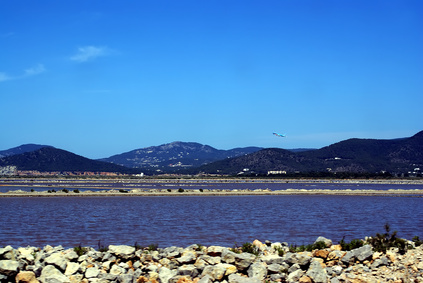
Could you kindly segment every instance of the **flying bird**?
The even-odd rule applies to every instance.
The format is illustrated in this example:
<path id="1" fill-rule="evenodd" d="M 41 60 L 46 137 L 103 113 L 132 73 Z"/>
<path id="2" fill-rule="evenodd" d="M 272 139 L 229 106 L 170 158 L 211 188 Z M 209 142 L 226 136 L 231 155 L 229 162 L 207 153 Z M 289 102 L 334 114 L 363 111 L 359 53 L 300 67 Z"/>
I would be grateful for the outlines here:
<path id="1" fill-rule="evenodd" d="M 275 132 L 272 134 L 278 137 L 286 137 L 286 134 L 280 134 Z"/>

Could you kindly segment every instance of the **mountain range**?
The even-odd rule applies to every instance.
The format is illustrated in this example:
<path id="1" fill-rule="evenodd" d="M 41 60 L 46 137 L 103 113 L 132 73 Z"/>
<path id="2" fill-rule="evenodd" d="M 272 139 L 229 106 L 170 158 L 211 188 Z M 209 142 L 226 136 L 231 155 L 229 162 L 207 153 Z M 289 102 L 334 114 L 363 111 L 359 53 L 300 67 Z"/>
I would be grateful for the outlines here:
<path id="1" fill-rule="evenodd" d="M 249 147 L 226 150 L 219 150 L 207 145 L 190 142 L 178 142 L 138 149 L 98 160 L 92 160 L 52 146 L 29 144 L 6 150 L 0 152 L 0 166 L 16 166 L 18 170 L 36 170 L 41 172 L 54 171 L 71 171 L 114 172 L 132 174 L 143 172 L 147 174 L 168 173 L 195 174 L 201 172 L 211 174 L 228 174 L 233 175 L 242 172 L 248 172 L 256 174 L 266 174 L 270 171 L 275 171 L 280 173 L 311 172 L 327 172 L 336 173 L 340 172 L 363 173 L 390 172 L 395 174 L 399 173 L 418 172 L 423 165 L 423 130 L 412 137 L 386 140 L 376 139 L 360 139 L 354 138 L 343 141 L 318 149 L 306 149 L 288 150 L 277 148 L 269 148 Z"/>
<path id="2" fill-rule="evenodd" d="M 100 160 L 132 168 L 159 168 L 163 170 L 167 168 L 179 168 L 196 167 L 216 161 L 220 160 L 244 155 L 259 151 L 264 148 L 256 147 L 235 148 L 228 150 L 221 150 L 211 147 L 211 146 L 193 142 L 172 142 L 172 143 L 133 150 L 128 152 L 101 159 Z"/>
<path id="3" fill-rule="evenodd" d="M 299 152 L 294 152 L 277 148 L 269 148 L 247 155 L 235 158 L 219 161 L 199 167 L 198 170 L 209 173 L 234 174 L 245 171 L 253 171 L 259 174 L 265 174 L 269 171 L 280 171 L 289 173 L 298 172 L 327 172 L 338 173 L 342 172 L 359 173 L 367 173 L 388 172 L 396 174 L 401 173 L 420 172 L 420 168 L 423 169 L 423 130 L 412 137 L 388 140 L 372 139 L 360 139 L 354 138 L 339 142 L 319 149 Z"/>

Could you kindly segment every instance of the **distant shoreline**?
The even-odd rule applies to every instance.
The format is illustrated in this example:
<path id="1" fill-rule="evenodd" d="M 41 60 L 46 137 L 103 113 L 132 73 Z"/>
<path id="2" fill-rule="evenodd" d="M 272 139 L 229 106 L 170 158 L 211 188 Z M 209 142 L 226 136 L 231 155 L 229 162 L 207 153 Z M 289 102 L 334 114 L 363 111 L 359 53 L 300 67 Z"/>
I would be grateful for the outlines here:
<path id="1" fill-rule="evenodd" d="M 19 178 L 2 178 L 0 181 L 0 187 L 10 187 L 45 188 L 45 191 L 31 191 L 15 190 L 11 189 L 7 192 L 0 192 L 0 197 L 75 197 L 142 196 L 149 197 L 172 196 L 249 196 L 272 195 L 340 195 L 351 196 L 355 195 L 370 196 L 408 196 L 423 197 L 423 189 L 396 189 L 388 188 L 384 190 L 360 189 L 319 189 L 314 187 L 305 189 L 291 189 L 293 188 L 275 190 L 265 189 L 216 189 L 212 188 L 198 189 L 186 189 L 179 191 L 175 188 L 179 185 L 190 184 L 198 185 L 205 184 L 234 184 L 245 183 L 250 185 L 267 183 L 282 184 L 290 183 L 295 184 L 301 183 L 308 184 L 352 184 L 409 185 L 423 185 L 423 180 L 416 179 L 412 180 L 396 179 L 397 180 L 359 179 L 242 179 L 216 179 L 212 178 L 196 179 L 157 178 L 153 179 L 148 178 L 130 179 L 109 179 L 105 178 L 101 179 L 93 178 L 85 179 L 75 178 L 71 179 L 63 178 L 47 178 L 43 179 Z M 149 184 L 164 184 L 168 183 L 176 185 L 171 189 L 165 187 L 155 188 L 150 188 L 144 187 Z M 124 187 L 128 184 L 132 184 L 134 187 Z M 73 192 L 76 188 L 83 191 L 77 192 Z M 116 187 L 107 187 L 107 185 L 113 185 Z"/>

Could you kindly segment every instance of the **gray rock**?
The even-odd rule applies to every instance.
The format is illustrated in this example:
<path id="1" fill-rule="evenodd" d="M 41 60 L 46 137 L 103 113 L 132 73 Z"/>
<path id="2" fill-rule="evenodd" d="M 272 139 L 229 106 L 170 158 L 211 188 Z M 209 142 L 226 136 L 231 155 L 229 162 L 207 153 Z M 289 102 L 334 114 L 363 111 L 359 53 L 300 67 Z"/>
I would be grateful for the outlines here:
<path id="1" fill-rule="evenodd" d="M 220 281 L 226 273 L 226 267 L 222 264 L 216 264 L 218 265 L 214 265 L 206 266 L 203 271 L 201 275 L 202 277 L 207 275 L 214 279 L 212 280 L 216 280 Z"/>
<path id="2" fill-rule="evenodd" d="M 221 257 L 214 257 L 207 255 L 202 255 L 198 258 L 203 260 L 207 263 L 211 265 L 215 265 L 216 264 L 221 263 L 222 260 Z M 226 263 L 231 263 L 235 262 L 235 258 L 233 256 L 233 261 Z"/>
<path id="3" fill-rule="evenodd" d="M 237 254 L 233 252 L 228 249 L 224 249 L 221 254 L 221 257 L 215 257 L 217 258 L 221 258 L 222 261 L 227 263 L 230 264 L 234 263 L 235 262 L 235 258 Z"/>
<path id="4" fill-rule="evenodd" d="M 355 255 L 353 251 L 347 251 L 345 255 L 341 258 L 341 262 L 348 265 L 349 264 L 353 262 L 355 258 Z"/>
<path id="5" fill-rule="evenodd" d="M 269 265 L 274 264 L 280 264 L 284 263 L 284 258 L 277 255 L 264 255 L 266 256 L 261 256 L 261 261 L 264 262 Z"/>
<path id="6" fill-rule="evenodd" d="M 287 275 L 286 274 L 276 273 L 278 274 L 274 274 L 270 275 L 270 278 L 271 282 L 275 282 L 273 281 L 280 282 L 285 282 L 287 278 Z"/>
<path id="7" fill-rule="evenodd" d="M 282 265 L 274 263 L 267 266 L 268 273 L 277 273 L 281 272 L 282 268 L 283 269 Z"/>
<path id="8" fill-rule="evenodd" d="M 177 258 L 177 261 L 181 264 L 185 264 L 194 263 L 196 259 L 196 253 L 191 251 L 184 254 L 184 255 L 179 258 Z"/>
<path id="9" fill-rule="evenodd" d="M 94 278 L 98 276 L 100 272 L 98 268 L 94 267 L 89 267 L 91 268 L 87 268 L 85 272 L 85 277 L 88 278 Z"/>
<path id="10" fill-rule="evenodd" d="M 300 265 L 296 263 L 294 264 L 290 267 L 289 266 L 288 273 L 291 273 L 297 270 L 301 269 Z"/>
<path id="11" fill-rule="evenodd" d="M 373 255 L 372 247 L 369 245 L 365 245 L 361 247 L 353 250 L 356 257 L 359 261 L 363 261 L 369 258 Z"/>
<path id="12" fill-rule="evenodd" d="M 332 240 L 328 239 L 324 237 L 320 236 L 321 237 L 318 237 L 314 243 L 314 244 L 318 242 L 324 242 L 327 248 L 330 248 L 328 247 L 332 246 Z"/>
<path id="13" fill-rule="evenodd" d="M 250 278 L 244 277 L 238 274 L 232 274 L 228 276 L 229 282 L 230 283 L 259 283 L 261 282 L 260 279 L 256 278 Z"/>
<path id="14" fill-rule="evenodd" d="M 246 269 L 253 263 L 256 258 L 256 256 L 252 254 L 248 253 L 243 253 L 239 254 L 236 254 L 235 260 L 235 264 L 238 270 L 242 271 Z"/>
<path id="15" fill-rule="evenodd" d="M 125 273 L 125 269 L 115 264 L 111 267 L 111 268 L 109 273 L 113 275 L 117 275 L 115 276 Z"/>
<path id="16" fill-rule="evenodd" d="M 133 274 L 123 274 L 117 277 L 118 281 L 118 282 L 123 283 L 134 283 L 135 279 Z"/>
<path id="17" fill-rule="evenodd" d="M 295 271 L 291 273 L 290 272 L 287 278 L 287 282 L 289 283 L 293 283 L 298 282 L 300 278 L 304 275 L 304 271 L 303 271 L 300 269 L 299 269 Z"/>
<path id="18" fill-rule="evenodd" d="M 65 255 L 64 253 L 65 258 L 69 261 L 73 261 L 78 259 L 79 255 L 78 257 L 77 253 L 72 249 L 65 251 Z"/>
<path id="19" fill-rule="evenodd" d="M 260 279 L 256 278 L 249 278 L 241 276 L 238 274 L 231 274 L 230 276 L 229 274 L 228 281 L 230 283 L 260 283 L 261 281 Z"/>
<path id="20" fill-rule="evenodd" d="M 159 270 L 158 275 L 160 282 L 168 282 L 170 278 L 175 277 L 173 276 L 177 275 L 177 270 L 170 270 L 170 269 L 165 267 L 161 267 Z"/>
<path id="21" fill-rule="evenodd" d="M 109 252 L 117 256 L 122 258 L 127 259 L 131 258 L 135 256 L 135 247 L 131 246 L 123 245 L 109 245 Z"/>
<path id="22" fill-rule="evenodd" d="M 309 264 L 312 258 L 312 256 L 304 253 L 305 254 L 297 254 L 296 259 L 297 257 L 297 263 L 301 266 L 305 266 Z"/>
<path id="23" fill-rule="evenodd" d="M 267 275 L 267 269 L 265 263 L 260 262 L 256 262 L 251 264 L 247 272 L 248 276 L 251 278 L 257 278 L 261 280 L 263 280 Z"/>
<path id="24" fill-rule="evenodd" d="M 80 267 L 80 264 L 78 263 L 72 262 L 68 262 L 66 268 L 65 273 L 63 273 L 67 276 L 73 275 L 73 274 L 77 273 Z"/>
<path id="25" fill-rule="evenodd" d="M 220 246 L 209 246 L 207 249 L 207 254 L 211 256 L 221 256 L 223 251 L 226 250 L 227 250 L 227 248 Z"/>
<path id="26" fill-rule="evenodd" d="M 67 261 L 64 255 L 65 254 L 59 253 L 61 252 L 56 252 L 45 258 L 44 262 L 49 265 L 53 265 L 57 267 L 62 271 L 64 272 L 66 269 Z"/>
<path id="27" fill-rule="evenodd" d="M 196 278 L 199 274 L 198 270 L 197 269 L 194 265 L 184 265 L 178 268 L 178 275 L 187 276 L 191 277 L 192 278 Z"/>
<path id="28" fill-rule="evenodd" d="M 306 274 L 306 275 L 312 279 L 314 283 L 326 283 L 328 279 L 327 276 L 326 270 L 324 270 L 319 261 L 315 260 L 313 260 L 310 264 L 309 268 Z"/>
<path id="29" fill-rule="evenodd" d="M 39 279 L 42 283 L 59 282 L 65 283 L 70 282 L 70 281 L 67 276 L 66 276 L 57 269 L 56 268 L 55 266 L 51 265 L 47 265 L 47 266 L 43 268 L 41 275 L 39 278 Z"/>
<path id="30" fill-rule="evenodd" d="M 12 260 L 10 259 L 16 260 L 14 259 L 13 258 L 14 254 L 14 250 L 12 246 L 9 245 L 4 248 L 0 248 L 0 258 L 7 259 Z"/>
<path id="31" fill-rule="evenodd" d="M 382 256 L 380 259 L 376 259 L 371 265 L 371 268 L 374 269 L 375 269 L 381 266 L 387 266 L 389 263 L 389 261 L 387 257 L 386 256 Z"/>
<path id="32" fill-rule="evenodd" d="M 116 260 L 116 257 L 114 256 L 109 252 L 105 252 L 103 255 L 102 261 L 111 261 Z M 141 256 L 136 255 L 139 257 Z"/>
<path id="33" fill-rule="evenodd" d="M 209 275 L 206 275 L 202 277 L 198 282 L 199 283 L 211 283 L 213 282 L 213 278 Z"/>
<path id="34" fill-rule="evenodd" d="M 19 259 L 23 259 L 24 260 L 29 264 L 33 264 L 35 260 L 34 254 L 36 249 L 34 247 L 30 247 L 24 248 L 21 247 L 17 249 L 18 253 L 18 255 Z"/>
<path id="35" fill-rule="evenodd" d="M 18 261 L 10 260 L 0 260 L 0 274 L 2 274 L 6 276 L 13 276 L 17 274 L 19 270 L 19 263 Z"/>

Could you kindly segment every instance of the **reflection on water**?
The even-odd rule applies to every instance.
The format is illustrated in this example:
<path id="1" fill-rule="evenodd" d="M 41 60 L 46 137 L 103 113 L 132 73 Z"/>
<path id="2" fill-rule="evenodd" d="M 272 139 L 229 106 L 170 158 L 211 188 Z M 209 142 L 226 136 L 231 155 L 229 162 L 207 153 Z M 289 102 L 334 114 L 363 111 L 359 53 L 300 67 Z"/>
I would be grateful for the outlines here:
<path id="1" fill-rule="evenodd" d="M 348 241 L 354 238 L 362 238 L 383 231 L 383 225 L 388 222 L 394 230 L 398 230 L 400 236 L 411 239 L 415 235 L 423 236 L 423 198 L 408 197 L 360 196 L 223 196 L 197 197 L 193 196 L 173 197 L 123 197 L 114 197 L 0 198 L 0 211 L 2 220 L 0 224 L 0 246 L 11 245 L 15 247 L 28 245 L 43 246 L 47 244 L 71 247 L 79 245 L 96 247 L 99 239 L 103 245 L 114 244 L 123 244 L 132 245 L 136 242 L 142 245 L 157 243 L 161 247 L 174 245 L 187 246 L 192 244 L 232 246 L 256 239 L 303 244 L 311 243 L 319 236 L 325 236 L 337 243 L 344 235 Z"/>

